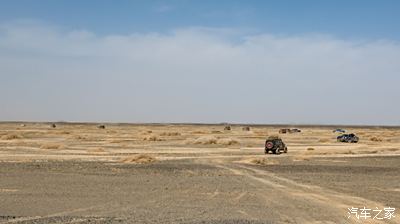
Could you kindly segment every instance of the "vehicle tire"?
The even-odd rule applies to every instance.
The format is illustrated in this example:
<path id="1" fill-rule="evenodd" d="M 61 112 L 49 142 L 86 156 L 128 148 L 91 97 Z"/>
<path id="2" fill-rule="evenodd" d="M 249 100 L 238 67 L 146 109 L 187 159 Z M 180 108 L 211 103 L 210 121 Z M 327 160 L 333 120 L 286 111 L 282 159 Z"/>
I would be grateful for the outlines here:
<path id="1" fill-rule="evenodd" d="M 267 151 L 272 150 L 273 150 L 273 149 L 275 145 L 273 141 L 267 141 L 265 146 L 266 150 L 269 150 Z"/>
<path id="2" fill-rule="evenodd" d="M 279 155 L 281 152 L 280 153 L 280 148 L 278 148 L 274 151 L 274 155 L 275 154 Z"/>
<path id="3" fill-rule="evenodd" d="M 285 147 L 284 152 L 285 153 L 287 153 L 288 149 L 287 151 L 287 147 Z"/>

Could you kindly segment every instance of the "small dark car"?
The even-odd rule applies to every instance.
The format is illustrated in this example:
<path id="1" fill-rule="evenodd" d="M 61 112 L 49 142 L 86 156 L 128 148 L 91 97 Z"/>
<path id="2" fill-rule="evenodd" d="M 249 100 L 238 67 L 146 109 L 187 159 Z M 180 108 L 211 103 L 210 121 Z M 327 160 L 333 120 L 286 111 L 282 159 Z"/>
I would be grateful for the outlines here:
<path id="1" fill-rule="evenodd" d="M 270 150 L 273 154 L 280 154 L 281 152 L 286 153 L 287 153 L 287 148 L 285 144 L 282 139 L 277 136 L 271 136 L 267 138 L 265 144 L 265 154 L 268 154 Z"/>
<path id="2" fill-rule="evenodd" d="M 351 133 L 352 134 L 344 134 L 337 137 L 337 141 L 340 142 L 355 143 L 357 143 L 359 140 L 359 136 L 358 138 L 355 134 Z"/>
<path id="3" fill-rule="evenodd" d="M 105 129 L 105 125 L 98 125 L 97 127 L 100 129 Z"/>

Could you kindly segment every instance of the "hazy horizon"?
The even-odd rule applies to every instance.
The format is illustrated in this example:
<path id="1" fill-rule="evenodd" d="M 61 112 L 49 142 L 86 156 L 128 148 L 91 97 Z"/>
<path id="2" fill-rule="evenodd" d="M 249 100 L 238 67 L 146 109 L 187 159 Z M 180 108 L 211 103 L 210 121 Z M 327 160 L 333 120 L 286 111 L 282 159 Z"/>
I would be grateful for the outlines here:
<path id="1" fill-rule="evenodd" d="M 216 3 L 207 0 L 202 4 L 194 1 L 136 2 L 122 1 L 118 4 L 107 1 L 78 3 L 73 1 L 43 2 L 40 7 L 32 1 L 20 1 L 26 3 L 19 5 L 13 1 L 3 1 L 0 18 L 0 121 L 32 121 L 105 122 L 130 123 L 222 123 L 288 124 L 377 125 L 400 125 L 400 87 L 400 33 L 394 27 L 400 20 L 396 12 L 400 7 L 400 3 L 393 1 L 372 2 L 356 1 L 348 5 L 343 1 L 338 1 L 335 6 L 308 0 L 303 4 L 288 4 L 289 10 L 279 3 L 250 1 L 231 1 Z M 365 17 L 371 13 L 375 13 L 372 19 Z"/>

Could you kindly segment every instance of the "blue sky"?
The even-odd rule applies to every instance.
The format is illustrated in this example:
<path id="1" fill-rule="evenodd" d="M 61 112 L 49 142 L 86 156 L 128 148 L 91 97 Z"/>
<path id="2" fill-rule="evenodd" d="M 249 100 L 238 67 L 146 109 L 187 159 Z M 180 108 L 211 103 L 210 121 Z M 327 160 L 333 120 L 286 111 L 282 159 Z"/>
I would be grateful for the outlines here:
<path id="1" fill-rule="evenodd" d="M 207 122 L 317 124 L 367 124 L 400 125 L 400 106 L 397 102 L 400 97 L 400 30 L 397 26 L 400 22 L 400 1 L 338 1 L 136 1 L 64 1 L 2 0 L 0 4 L 0 120 L 55 121 L 142 122 Z"/>
<path id="2" fill-rule="evenodd" d="M 134 32 L 164 32 L 181 27 L 195 26 L 240 28 L 255 32 L 264 32 L 281 34 L 326 33 L 344 38 L 385 38 L 398 40 L 400 37 L 399 20 L 400 2 L 395 0 L 337 0 L 333 1 L 319 0 L 305 0 L 297 1 L 287 0 L 273 1 L 263 0 L 257 1 L 253 0 L 247 1 L 224 0 L 216 1 L 195 1 L 183 0 L 171 1 L 95 0 L 80 1 L 76 0 L 64 1 L 40 0 L 2 0 L 0 10 L 0 21 L 8 21 L 18 19 L 35 19 L 58 25 L 68 29 L 87 29 L 100 34 L 128 34 Z"/>

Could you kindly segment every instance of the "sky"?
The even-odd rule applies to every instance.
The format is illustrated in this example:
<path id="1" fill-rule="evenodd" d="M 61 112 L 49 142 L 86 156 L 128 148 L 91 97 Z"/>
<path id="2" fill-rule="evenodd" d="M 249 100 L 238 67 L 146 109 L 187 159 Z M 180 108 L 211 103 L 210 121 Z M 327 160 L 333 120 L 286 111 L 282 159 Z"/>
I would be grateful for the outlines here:
<path id="1" fill-rule="evenodd" d="M 140 122 L 243 123 L 286 124 L 345 124 L 368 125 L 400 125 L 400 28 L 400 1 L 382 0 L 325 1 L 321 0 L 277 1 L 191 1 L 187 0 L 171 1 L 40 0 L 1 0 L 0 5 L 0 121 Z"/>

